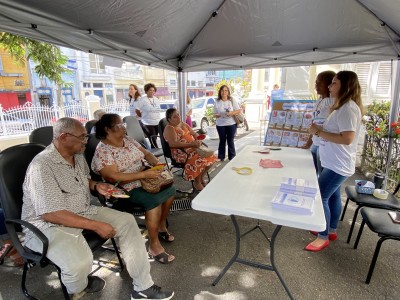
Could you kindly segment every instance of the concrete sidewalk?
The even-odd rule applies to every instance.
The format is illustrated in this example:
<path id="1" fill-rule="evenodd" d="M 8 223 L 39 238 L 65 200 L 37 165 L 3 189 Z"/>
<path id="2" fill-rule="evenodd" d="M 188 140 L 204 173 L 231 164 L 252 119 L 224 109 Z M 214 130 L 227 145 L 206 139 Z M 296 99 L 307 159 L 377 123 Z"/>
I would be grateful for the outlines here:
<path id="1" fill-rule="evenodd" d="M 378 237 L 366 227 L 357 250 L 352 248 L 359 227 L 360 217 L 350 244 L 346 243 L 348 233 L 355 206 L 350 203 L 343 222 L 339 222 L 338 234 L 339 239 L 319 253 L 311 253 L 303 250 L 304 246 L 315 238 L 307 231 L 285 227 L 279 233 L 276 244 L 276 263 L 289 288 L 297 299 L 399 299 L 400 289 L 397 285 L 400 279 L 399 263 L 398 258 L 400 244 L 395 241 L 384 242 L 370 285 L 364 283 L 369 267 Z M 238 264 L 234 264 L 215 288 L 211 283 L 233 255 L 235 244 L 234 230 L 229 217 L 192 210 L 171 213 L 169 218 L 170 230 L 175 235 L 175 242 L 165 245 L 166 250 L 175 255 L 177 260 L 167 266 L 156 262 L 151 262 L 151 272 L 156 284 L 175 291 L 177 300 L 200 300 L 289 299 L 275 273 Z M 28 281 L 28 288 L 32 294 L 42 299 L 63 299 L 56 274 L 50 266 L 44 269 L 36 267 L 29 272 Z M 129 299 L 132 287 L 130 278 L 125 270 L 120 276 L 101 268 L 95 274 L 105 279 L 107 283 L 105 290 L 96 294 L 87 295 L 82 299 Z M 25 299 L 20 289 L 21 269 L 10 267 L 0 266 L 0 292 L 3 299 Z M 256 231 L 243 238 L 241 257 L 261 262 L 268 263 L 267 243 L 262 234 Z M 259 144 L 259 131 L 255 126 L 250 134 L 240 136 L 235 143 L 238 151 L 248 144 Z M 237 218 L 242 230 L 249 229 L 255 225 L 257 221 L 244 218 Z M 116 259 L 113 253 L 106 251 L 98 251 L 95 256 L 104 258 Z M 261 227 L 271 235 L 274 225 L 268 222 L 261 222 Z M 209 146 L 217 150 L 218 140 L 208 141 Z M 362 178 L 357 173 L 345 183 L 353 184 L 355 178 Z M 226 162 L 220 164 L 210 176 L 214 177 Z M 252 191 L 243 191 L 243 201 L 246 201 L 246 194 Z M 346 198 L 342 195 L 343 204 Z"/>

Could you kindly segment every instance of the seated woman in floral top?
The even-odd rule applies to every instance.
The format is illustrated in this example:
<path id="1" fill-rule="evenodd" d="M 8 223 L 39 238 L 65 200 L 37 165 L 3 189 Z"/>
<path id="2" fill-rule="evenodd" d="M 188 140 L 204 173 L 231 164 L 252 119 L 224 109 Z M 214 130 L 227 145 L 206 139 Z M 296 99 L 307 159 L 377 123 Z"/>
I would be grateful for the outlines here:
<path id="1" fill-rule="evenodd" d="M 114 183 L 121 182 L 121 186 L 129 192 L 131 202 L 142 205 L 146 210 L 145 216 L 147 229 L 149 234 L 149 255 L 153 257 L 158 261 L 162 263 L 168 263 L 174 260 L 174 256 L 166 253 L 160 242 L 159 238 L 171 243 L 175 238 L 167 231 L 166 220 L 175 196 L 175 187 L 170 187 L 163 190 L 156 194 L 147 193 L 141 186 L 140 179 L 147 178 L 156 178 L 160 176 L 161 170 L 148 170 L 142 171 L 143 167 L 142 161 L 145 160 L 152 165 L 160 164 L 159 160 L 136 141 L 126 136 L 126 132 L 125 125 L 122 121 L 120 116 L 116 114 L 105 114 L 96 124 L 96 137 L 101 140 L 96 149 L 91 167 L 94 172 L 101 175 L 106 181 Z"/>
<path id="2" fill-rule="evenodd" d="M 206 184 L 205 179 L 207 172 L 213 164 L 217 161 L 217 157 L 213 155 L 209 157 L 202 157 L 197 153 L 195 149 L 201 146 L 202 142 L 197 140 L 198 134 L 191 129 L 186 123 L 182 122 L 179 114 L 176 108 L 171 108 L 166 111 L 166 117 L 168 124 L 165 128 L 163 134 L 171 149 L 172 158 L 180 163 L 185 163 L 184 178 L 187 180 L 194 180 L 194 187 L 200 192 Z"/>

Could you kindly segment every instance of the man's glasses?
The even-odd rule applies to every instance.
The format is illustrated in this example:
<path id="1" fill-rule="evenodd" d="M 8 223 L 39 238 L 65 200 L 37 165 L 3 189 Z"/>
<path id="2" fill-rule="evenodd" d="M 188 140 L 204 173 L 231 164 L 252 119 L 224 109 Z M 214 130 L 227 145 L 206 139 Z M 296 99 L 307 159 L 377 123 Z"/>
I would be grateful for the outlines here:
<path id="1" fill-rule="evenodd" d="M 85 134 L 78 136 L 75 135 L 67 132 L 68 133 L 64 133 L 66 134 L 74 137 L 78 139 L 83 142 L 87 142 L 89 137 L 89 134 Z"/>
<path id="2" fill-rule="evenodd" d="M 114 127 L 116 127 L 120 129 L 124 128 L 125 130 L 127 128 L 127 124 L 125 123 L 117 123 L 119 124 L 115 124 Z"/>

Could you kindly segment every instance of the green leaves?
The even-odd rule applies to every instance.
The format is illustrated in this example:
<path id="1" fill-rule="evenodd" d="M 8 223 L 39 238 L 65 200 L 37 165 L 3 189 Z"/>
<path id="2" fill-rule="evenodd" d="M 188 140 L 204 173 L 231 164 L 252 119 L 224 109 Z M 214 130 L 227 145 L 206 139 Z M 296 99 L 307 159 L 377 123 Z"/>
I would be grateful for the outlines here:
<path id="1" fill-rule="evenodd" d="M 26 59 L 30 59 L 36 63 L 35 70 L 39 77 L 45 77 L 59 85 L 67 86 L 68 84 L 62 80 L 62 73 L 71 73 L 65 66 L 68 61 L 68 57 L 62 54 L 59 48 L 51 44 L 46 43 L 7 33 L 0 33 L 0 46 L 10 52 L 10 54 L 14 57 L 15 61 L 25 66 Z"/>

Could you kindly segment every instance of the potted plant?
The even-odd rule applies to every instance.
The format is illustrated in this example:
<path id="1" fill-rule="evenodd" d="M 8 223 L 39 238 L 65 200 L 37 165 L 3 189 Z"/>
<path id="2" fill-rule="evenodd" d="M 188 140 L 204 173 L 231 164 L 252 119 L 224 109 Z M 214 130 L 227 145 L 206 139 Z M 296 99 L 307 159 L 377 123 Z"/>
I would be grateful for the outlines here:
<path id="1" fill-rule="evenodd" d="M 218 139 L 218 133 L 216 129 L 216 118 L 214 115 L 213 107 L 208 107 L 206 110 L 205 115 L 207 119 L 208 123 L 207 131 L 207 135 L 208 135 L 210 139 Z"/>

